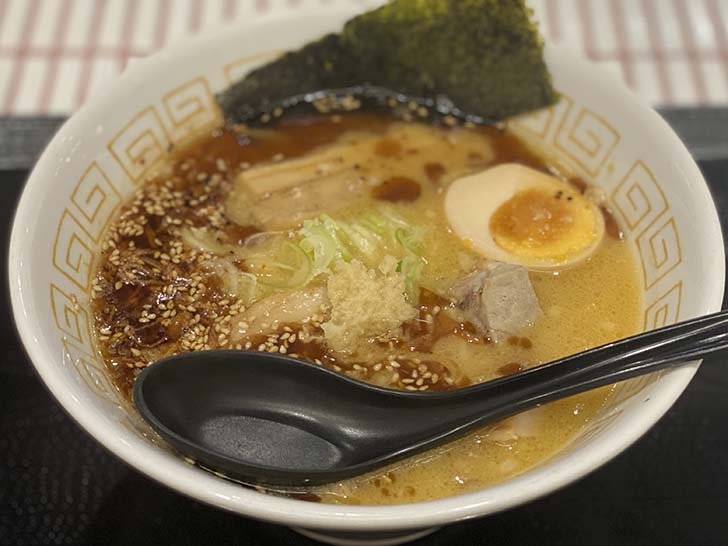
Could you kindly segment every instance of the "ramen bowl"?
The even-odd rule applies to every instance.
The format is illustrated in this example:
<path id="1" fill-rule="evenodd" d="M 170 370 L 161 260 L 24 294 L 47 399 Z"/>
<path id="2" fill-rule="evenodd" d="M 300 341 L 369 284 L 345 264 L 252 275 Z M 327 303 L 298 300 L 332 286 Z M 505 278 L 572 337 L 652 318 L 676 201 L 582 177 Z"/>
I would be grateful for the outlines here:
<path id="1" fill-rule="evenodd" d="M 93 98 L 60 129 L 31 173 L 15 216 L 10 246 L 9 275 L 14 316 L 20 336 L 39 375 L 66 411 L 107 449 L 144 474 L 192 498 L 238 514 L 293 527 L 314 538 L 338 544 L 396 544 L 422 536 L 433 528 L 498 512 L 541 497 L 581 477 L 613 458 L 647 431 L 677 399 L 695 373 L 698 363 L 620 384 L 596 418 L 552 459 L 510 480 L 468 494 L 408 505 L 344 506 L 313 503 L 260 493 L 188 464 L 149 429 L 107 377 L 92 336 L 92 314 L 89 304 L 90 284 L 104 230 L 125 201 L 165 157 L 170 146 L 179 146 L 222 122 L 213 96 L 248 71 L 284 51 L 341 26 L 351 10 L 301 10 L 294 16 L 268 17 L 191 40 L 133 64 L 109 89 Z M 562 99 L 553 107 L 508 121 L 511 128 L 605 191 L 639 264 L 643 292 L 642 327 L 650 329 L 720 309 L 723 294 L 724 256 L 719 221 L 707 187 L 692 157 L 665 122 L 608 74 L 558 47 L 546 46 L 546 59 Z"/>

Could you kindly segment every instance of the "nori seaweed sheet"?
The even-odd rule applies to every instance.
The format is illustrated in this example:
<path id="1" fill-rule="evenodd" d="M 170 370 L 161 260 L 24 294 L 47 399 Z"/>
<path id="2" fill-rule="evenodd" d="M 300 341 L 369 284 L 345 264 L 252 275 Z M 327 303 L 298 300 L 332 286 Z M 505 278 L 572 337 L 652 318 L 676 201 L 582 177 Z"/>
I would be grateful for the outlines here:
<path id="1" fill-rule="evenodd" d="M 384 6 L 358 16 L 347 22 L 341 33 L 328 35 L 255 70 L 216 97 L 227 120 L 234 123 L 256 120 L 278 107 L 286 108 L 311 99 L 310 92 L 354 88 L 354 95 L 362 91 L 381 106 L 388 96 L 417 99 L 419 103 L 434 106 L 442 115 L 451 111 L 461 117 L 483 122 L 495 122 L 517 114 L 553 104 L 558 97 L 543 59 L 543 44 L 524 0 L 395 0 Z"/>

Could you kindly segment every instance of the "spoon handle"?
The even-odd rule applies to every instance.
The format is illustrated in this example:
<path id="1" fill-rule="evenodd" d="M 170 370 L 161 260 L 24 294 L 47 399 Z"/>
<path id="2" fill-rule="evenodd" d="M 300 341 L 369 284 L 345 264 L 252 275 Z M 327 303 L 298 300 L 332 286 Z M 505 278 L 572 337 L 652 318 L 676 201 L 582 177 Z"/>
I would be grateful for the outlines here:
<path id="1" fill-rule="evenodd" d="M 462 412 L 469 405 L 473 421 L 464 426 L 468 428 L 479 423 L 513 414 L 538 405 L 602 386 L 607 385 L 682 364 L 728 348 L 728 309 L 719 312 L 648 332 L 502 378 L 468 388 L 461 392 L 463 403 L 460 407 Z"/>

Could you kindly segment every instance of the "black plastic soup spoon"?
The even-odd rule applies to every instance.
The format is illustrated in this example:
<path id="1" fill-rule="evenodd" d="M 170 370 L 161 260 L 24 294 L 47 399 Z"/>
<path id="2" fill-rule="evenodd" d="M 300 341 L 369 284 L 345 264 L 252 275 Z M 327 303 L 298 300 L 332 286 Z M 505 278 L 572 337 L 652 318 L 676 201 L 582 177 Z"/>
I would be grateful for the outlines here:
<path id="1" fill-rule="evenodd" d="M 234 350 L 222 350 L 186 353 L 161 360 L 146 368 L 136 379 L 132 397 L 141 414 L 159 434 L 182 453 L 206 468 L 247 483 L 296 486 L 327 483 L 357 475 L 441 444 L 475 428 L 553 400 L 662 369 L 683 364 L 728 347 L 728 311 L 724 310 L 609 344 L 495 380 L 449 392 L 401 391 L 372 386 L 318 366 L 279 354 Z"/>

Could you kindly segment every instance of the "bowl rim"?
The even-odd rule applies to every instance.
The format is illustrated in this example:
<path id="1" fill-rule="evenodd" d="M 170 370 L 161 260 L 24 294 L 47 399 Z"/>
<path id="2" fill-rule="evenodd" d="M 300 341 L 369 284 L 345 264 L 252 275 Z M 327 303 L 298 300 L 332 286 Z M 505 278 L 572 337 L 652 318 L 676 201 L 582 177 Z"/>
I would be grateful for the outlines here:
<path id="1" fill-rule="evenodd" d="M 156 449 L 142 443 L 132 444 L 117 435 L 81 403 L 69 390 L 53 358 L 42 349 L 33 317 L 39 314 L 32 302 L 33 287 L 22 277 L 23 238 L 35 203 L 46 188 L 43 181 L 55 166 L 67 135 L 76 134 L 94 126 L 117 95 L 124 95 L 129 84 L 145 74 L 154 74 L 208 42 L 262 25 L 274 25 L 293 18 L 301 26 L 307 16 L 320 17 L 323 10 L 313 9 L 287 13 L 276 13 L 204 32 L 193 38 L 167 46 L 160 51 L 133 64 L 115 82 L 115 89 L 106 94 L 97 94 L 63 124 L 44 151 L 27 179 L 13 218 L 8 257 L 8 276 L 13 316 L 19 336 L 30 360 L 46 386 L 64 409 L 79 425 L 116 456 L 145 475 L 185 495 L 226 510 L 276 523 L 303 527 L 347 531 L 399 530 L 423 528 L 459 521 L 501 511 L 545 495 L 573 482 L 606 463 L 642 436 L 672 405 L 689 383 L 699 364 L 695 362 L 665 373 L 659 380 L 651 400 L 631 416 L 628 429 L 610 432 L 601 441 L 578 448 L 574 461 L 550 461 L 508 481 L 466 494 L 412 504 L 373 506 L 347 506 L 313 503 L 268 495 L 216 478 L 214 482 L 202 479 L 191 470 L 183 473 Z M 663 119 L 642 100 L 634 95 L 617 79 L 563 47 L 547 45 L 547 54 L 584 67 L 591 76 L 613 89 L 616 102 L 631 103 L 638 122 L 664 135 L 664 146 L 670 150 L 671 161 L 679 164 L 684 178 L 692 182 L 696 191 L 695 198 L 704 208 L 703 222 L 707 237 L 715 246 L 717 268 L 713 275 L 705 313 L 720 309 L 723 296 L 725 265 L 723 242 L 718 215 L 708 187 L 697 165 L 683 144 Z M 326 10 L 331 15 L 351 14 L 352 10 Z"/>

